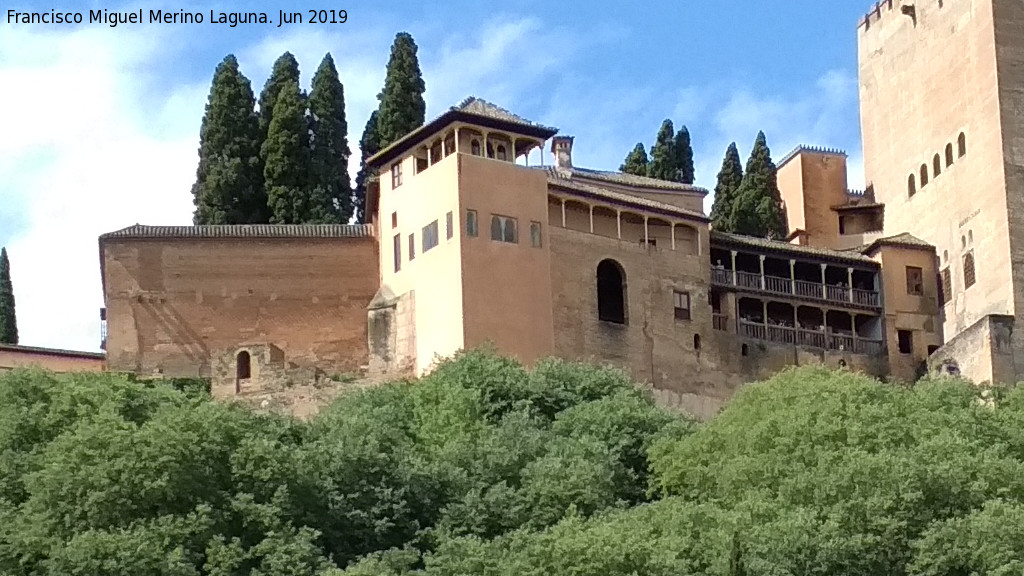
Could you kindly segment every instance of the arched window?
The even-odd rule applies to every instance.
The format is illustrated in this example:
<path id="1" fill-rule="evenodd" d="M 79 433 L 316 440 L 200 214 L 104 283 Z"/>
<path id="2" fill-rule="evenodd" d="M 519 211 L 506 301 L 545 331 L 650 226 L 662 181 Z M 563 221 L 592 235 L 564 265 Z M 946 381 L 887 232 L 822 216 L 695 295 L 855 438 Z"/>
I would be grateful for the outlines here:
<path id="1" fill-rule="evenodd" d="M 958 139 L 958 157 L 964 157 L 967 151 L 966 138 L 964 133 L 960 133 Z"/>
<path id="2" fill-rule="evenodd" d="M 976 280 L 975 271 L 975 262 L 972 250 L 963 255 L 964 285 L 965 290 L 973 286 Z"/>
<path id="3" fill-rule="evenodd" d="M 916 183 L 914 174 L 910 174 L 908 178 L 908 196 L 913 196 L 916 192 Z"/>
<path id="4" fill-rule="evenodd" d="M 599 320 L 620 324 L 626 324 L 626 283 L 625 274 L 621 266 L 615 260 L 604 260 L 597 266 L 597 283 Z"/>
<path id="5" fill-rule="evenodd" d="M 968 232 L 967 241 L 967 245 L 972 247 L 973 243 L 973 230 L 969 230 Z"/>
<path id="6" fill-rule="evenodd" d="M 236 378 L 240 380 L 249 379 L 251 376 L 251 358 L 248 351 L 241 351 L 237 354 L 236 363 Z"/>
<path id="7" fill-rule="evenodd" d="M 933 159 L 933 175 L 936 177 L 941 174 L 942 168 L 940 155 L 936 154 Z"/>
<path id="8" fill-rule="evenodd" d="M 497 159 L 503 161 L 507 161 L 507 153 L 505 145 L 497 145 Z"/>
<path id="9" fill-rule="evenodd" d="M 946 166 L 948 167 L 952 165 L 954 161 L 953 147 L 951 143 L 947 143 L 945 150 L 945 158 Z"/>
<path id="10" fill-rule="evenodd" d="M 922 188 L 927 185 L 929 180 L 928 173 L 927 164 L 922 164 L 920 168 L 920 185 Z"/>
<path id="11" fill-rule="evenodd" d="M 471 143 L 471 154 L 477 156 L 481 156 L 481 145 L 479 141 L 474 139 Z"/>

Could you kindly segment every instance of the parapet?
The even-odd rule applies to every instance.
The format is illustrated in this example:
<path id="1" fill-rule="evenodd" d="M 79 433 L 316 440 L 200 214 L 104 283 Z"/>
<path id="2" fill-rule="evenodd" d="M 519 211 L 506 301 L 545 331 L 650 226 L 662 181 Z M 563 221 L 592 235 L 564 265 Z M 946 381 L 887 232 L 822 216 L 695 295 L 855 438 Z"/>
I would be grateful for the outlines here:
<path id="1" fill-rule="evenodd" d="M 865 14 L 864 18 L 859 21 L 858 28 L 866 32 L 873 26 L 877 24 L 883 17 L 888 17 L 893 10 L 893 0 L 881 0 L 880 2 L 876 2 L 871 10 Z"/>
<path id="2" fill-rule="evenodd" d="M 797 146 L 790 152 L 781 158 L 776 164 L 777 167 L 781 167 L 798 155 L 802 153 L 807 153 L 823 155 L 847 157 L 845 150 L 823 147 L 808 146 L 802 144 Z"/>

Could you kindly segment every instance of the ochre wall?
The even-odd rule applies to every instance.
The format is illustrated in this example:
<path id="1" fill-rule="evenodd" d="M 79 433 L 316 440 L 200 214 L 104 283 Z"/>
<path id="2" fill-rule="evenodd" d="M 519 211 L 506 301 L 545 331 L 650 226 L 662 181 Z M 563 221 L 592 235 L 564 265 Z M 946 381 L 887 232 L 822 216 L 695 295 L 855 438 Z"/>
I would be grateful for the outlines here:
<path id="1" fill-rule="evenodd" d="M 374 238 L 327 238 L 108 239 L 104 243 L 105 294 L 108 323 L 108 369 L 149 374 L 159 371 L 168 376 L 208 376 L 211 368 L 211 355 L 220 355 L 247 342 L 267 342 L 284 350 L 286 361 L 304 365 L 316 365 L 328 373 L 356 371 L 367 363 L 367 307 L 378 287 L 378 258 Z"/>
<path id="2" fill-rule="evenodd" d="M 779 190 L 786 206 L 790 232 L 800 228 L 809 234 L 807 245 L 826 247 L 833 247 L 838 243 L 839 231 L 838 213 L 831 207 L 847 203 L 847 173 L 845 155 L 802 150 L 778 169 Z"/>
<path id="3" fill-rule="evenodd" d="M 24 350 L 15 350 L 5 347 L 0 349 L 0 372 L 14 368 L 35 366 L 58 373 L 69 372 L 95 372 L 104 370 L 104 359 L 100 357 L 66 355 Z"/>

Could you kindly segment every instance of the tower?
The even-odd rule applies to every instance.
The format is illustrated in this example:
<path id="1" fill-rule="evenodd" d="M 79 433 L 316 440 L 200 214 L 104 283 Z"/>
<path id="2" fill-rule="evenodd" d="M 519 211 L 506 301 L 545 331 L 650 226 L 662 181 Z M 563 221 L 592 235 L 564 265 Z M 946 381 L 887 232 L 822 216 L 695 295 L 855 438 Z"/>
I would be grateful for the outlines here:
<path id="1" fill-rule="evenodd" d="M 944 346 L 936 353 L 958 364 L 965 375 L 976 381 L 1015 381 L 1024 377 L 1024 114 L 1024 3 L 1016 0 L 885 0 L 875 5 L 858 26 L 861 119 L 866 181 L 885 208 L 885 235 L 908 232 L 936 246 L 941 285 Z M 1011 337 L 1015 325 L 1019 333 Z"/>

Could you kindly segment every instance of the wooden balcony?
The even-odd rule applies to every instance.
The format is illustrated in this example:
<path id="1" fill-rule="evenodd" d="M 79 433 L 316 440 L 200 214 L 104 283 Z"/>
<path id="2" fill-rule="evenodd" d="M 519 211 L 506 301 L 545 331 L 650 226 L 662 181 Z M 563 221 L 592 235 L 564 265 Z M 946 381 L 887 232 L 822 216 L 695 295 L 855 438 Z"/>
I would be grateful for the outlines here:
<path id="1" fill-rule="evenodd" d="M 852 289 L 845 286 L 836 286 L 802 280 L 797 280 L 748 272 L 712 268 L 712 284 L 718 286 L 733 287 L 748 291 L 786 296 L 792 298 L 813 300 L 872 308 L 879 308 L 881 304 L 880 294 L 873 290 Z"/>
<path id="2" fill-rule="evenodd" d="M 777 343 L 817 348 L 836 351 L 845 351 L 858 354 L 876 355 L 882 353 L 884 348 L 881 340 L 868 339 L 853 335 L 836 333 L 830 331 L 799 329 L 789 326 L 757 324 L 742 319 L 739 323 L 739 335 L 748 338 L 768 341 Z"/>
<path id="3" fill-rule="evenodd" d="M 729 331 L 729 320 L 727 315 L 718 313 L 712 313 L 713 325 L 713 329 L 721 331 Z"/>

